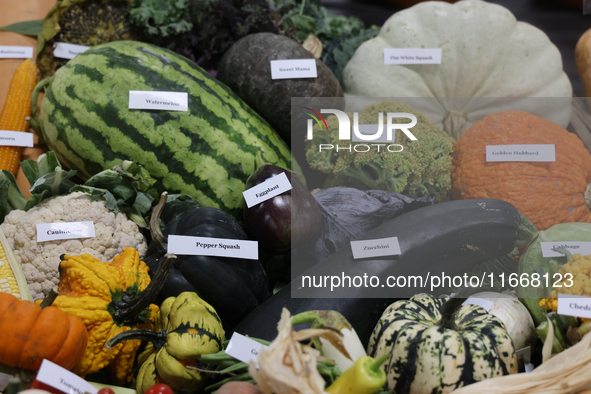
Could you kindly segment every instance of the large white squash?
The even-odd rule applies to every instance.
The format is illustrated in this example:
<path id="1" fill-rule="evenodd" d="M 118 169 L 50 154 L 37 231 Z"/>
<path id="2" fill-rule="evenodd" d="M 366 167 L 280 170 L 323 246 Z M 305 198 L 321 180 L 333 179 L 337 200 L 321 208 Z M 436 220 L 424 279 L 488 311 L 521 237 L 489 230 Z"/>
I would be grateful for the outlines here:
<path id="1" fill-rule="evenodd" d="M 438 99 L 413 100 L 412 106 L 426 115 L 456 139 L 474 122 L 491 113 L 508 109 L 523 110 L 548 119 L 566 127 L 571 116 L 572 85 L 563 70 L 561 55 L 544 32 L 529 24 L 517 21 L 512 13 L 502 6 L 478 0 L 464 0 L 454 4 L 438 1 L 427 1 L 396 13 L 388 19 L 381 29 L 379 35 L 361 45 L 345 68 L 342 79 L 346 96 L 385 97 L 397 98 L 410 97 L 429 97 Z M 404 65 L 384 65 L 384 48 L 442 48 L 442 64 Z M 540 97 L 545 99 L 520 99 L 524 97 Z"/>

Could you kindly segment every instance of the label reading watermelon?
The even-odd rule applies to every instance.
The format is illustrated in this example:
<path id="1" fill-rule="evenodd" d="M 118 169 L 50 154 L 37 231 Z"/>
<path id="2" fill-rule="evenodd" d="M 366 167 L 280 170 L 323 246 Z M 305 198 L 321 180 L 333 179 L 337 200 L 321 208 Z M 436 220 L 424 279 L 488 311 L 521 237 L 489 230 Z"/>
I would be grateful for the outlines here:
<path id="1" fill-rule="evenodd" d="M 188 112 L 188 94 L 184 92 L 146 91 L 129 91 L 129 109 L 136 109 L 161 110 L 180 111 Z"/>

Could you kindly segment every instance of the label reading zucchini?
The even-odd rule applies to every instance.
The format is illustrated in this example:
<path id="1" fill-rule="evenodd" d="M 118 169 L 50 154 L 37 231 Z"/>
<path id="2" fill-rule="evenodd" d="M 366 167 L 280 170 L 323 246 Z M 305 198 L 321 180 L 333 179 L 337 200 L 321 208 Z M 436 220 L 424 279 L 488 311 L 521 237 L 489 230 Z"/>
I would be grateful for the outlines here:
<path id="1" fill-rule="evenodd" d="M 365 240 L 351 241 L 351 248 L 354 259 L 358 259 L 375 257 L 386 256 L 401 255 L 401 250 L 397 237 L 389 237 L 387 238 Z"/>
<path id="2" fill-rule="evenodd" d="M 34 147 L 33 133 L 2 130 L 0 130 L 0 146 L 6 146 L 29 147 Z"/>
<path id="3" fill-rule="evenodd" d="M 490 145 L 486 146 L 486 162 L 553 162 L 556 160 L 555 155 L 555 144 L 525 144 L 523 145 Z"/>
<path id="4" fill-rule="evenodd" d="M 36 224 L 37 236 L 37 242 L 41 242 L 58 240 L 69 239 L 90 238 L 95 236 L 94 226 L 92 221 L 85 221 L 83 222 L 69 222 L 47 223 Z"/>
<path id="5" fill-rule="evenodd" d="M 129 109 L 165 110 L 174 111 L 188 111 L 188 93 L 184 92 L 149 91 L 129 91 Z"/>
<path id="6" fill-rule="evenodd" d="M 13 58 L 24 59 L 33 57 L 33 48 L 24 46 L 0 46 L 0 58 Z"/>
<path id="7" fill-rule="evenodd" d="M 200 237 L 176 235 L 168 235 L 168 241 L 167 252 L 179 255 L 197 255 L 238 258 L 258 260 L 258 241 L 252 241 L 222 238 Z"/>
<path id="8" fill-rule="evenodd" d="M 243 195 L 248 208 L 261 203 L 278 195 L 292 189 L 292 185 L 283 171 L 281 174 L 274 176 L 255 186 L 244 191 Z"/>

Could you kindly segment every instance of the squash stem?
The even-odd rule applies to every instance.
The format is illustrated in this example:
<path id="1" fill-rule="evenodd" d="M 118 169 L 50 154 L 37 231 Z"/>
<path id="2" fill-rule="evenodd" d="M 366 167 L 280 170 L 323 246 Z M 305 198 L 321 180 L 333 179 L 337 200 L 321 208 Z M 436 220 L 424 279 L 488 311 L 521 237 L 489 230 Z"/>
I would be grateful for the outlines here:
<path id="1" fill-rule="evenodd" d="M 466 299 L 467 298 L 461 297 L 452 297 L 445 303 L 443 307 L 441 320 L 439 321 L 438 325 L 444 328 L 449 329 L 456 330 L 455 317 L 455 313 L 461 306 Z"/>
<path id="2" fill-rule="evenodd" d="M 43 300 L 39 306 L 43 309 L 49 306 L 51 306 L 59 294 L 57 287 L 53 287 L 48 294 Z"/>
<path id="3" fill-rule="evenodd" d="M 161 195 L 160 201 L 154 209 L 151 216 L 150 223 L 150 230 L 152 239 L 162 252 L 165 253 L 167 249 L 167 243 L 166 239 L 163 234 L 160 225 L 160 217 L 166 203 L 167 199 L 167 192 L 163 192 Z"/>
<path id="4" fill-rule="evenodd" d="M 106 343 L 106 348 L 110 349 L 125 341 L 138 339 L 141 340 L 146 340 L 151 342 L 156 350 L 158 350 L 165 345 L 167 334 L 166 330 L 156 331 L 148 329 L 133 329 L 121 333 L 109 339 Z"/>

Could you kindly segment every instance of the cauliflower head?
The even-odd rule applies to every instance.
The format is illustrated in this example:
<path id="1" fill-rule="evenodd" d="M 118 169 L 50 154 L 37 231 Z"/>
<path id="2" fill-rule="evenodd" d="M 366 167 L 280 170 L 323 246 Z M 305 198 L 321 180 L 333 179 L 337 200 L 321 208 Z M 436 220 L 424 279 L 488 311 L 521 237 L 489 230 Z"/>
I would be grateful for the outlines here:
<path id="1" fill-rule="evenodd" d="M 91 201 L 90 195 L 82 192 L 76 192 L 67 195 L 57 196 L 43 201 L 28 211 L 14 210 L 7 215 L 1 227 L 18 262 L 21 266 L 34 300 L 43 299 L 52 288 L 59 284 L 60 279 L 58 271 L 61 254 L 78 255 L 87 253 L 102 261 L 110 261 L 126 247 L 134 247 L 139 253 L 141 259 L 146 255 L 147 244 L 137 225 L 120 212 L 116 214 L 110 211 L 102 200 Z M 95 237 L 41 242 L 37 243 L 36 223 L 76 222 L 89 221 L 94 222 Z"/>
<path id="2" fill-rule="evenodd" d="M 418 140 L 412 141 L 401 130 L 396 130 L 395 143 L 404 146 L 401 152 L 391 152 L 386 149 L 386 144 L 367 143 L 364 147 L 371 146 L 370 151 L 349 151 L 348 147 L 357 144 L 351 141 L 339 141 L 338 136 L 339 125 L 336 116 L 327 117 L 328 131 L 315 124 L 312 142 L 308 140 L 306 158 L 312 169 L 318 170 L 329 175 L 324 187 L 338 186 L 353 182 L 362 184 L 371 189 L 378 189 L 418 195 L 429 193 L 435 196 L 438 201 L 444 201 L 451 186 L 451 154 L 454 140 L 446 133 L 442 131 L 429 119 L 419 111 L 415 111 L 407 104 L 392 100 L 385 101 L 367 106 L 363 113 L 359 114 L 359 124 L 378 124 L 379 113 L 384 113 L 384 124 L 388 113 L 404 112 L 414 114 L 417 119 L 417 125 L 410 130 Z M 319 149 L 320 144 L 329 144 L 340 149 Z M 398 122 L 405 123 L 408 119 L 394 119 Z M 352 113 L 347 113 L 352 125 L 353 117 Z"/>

